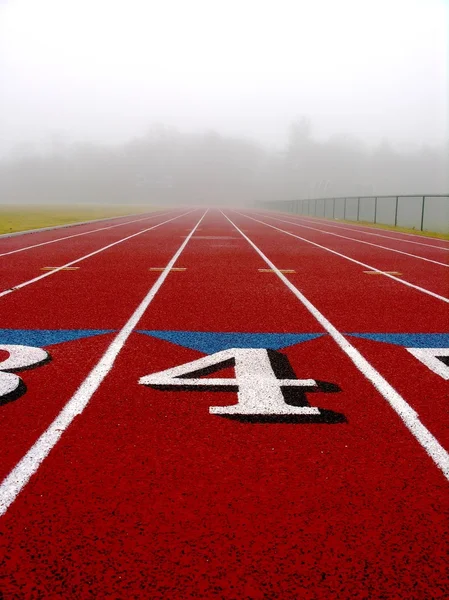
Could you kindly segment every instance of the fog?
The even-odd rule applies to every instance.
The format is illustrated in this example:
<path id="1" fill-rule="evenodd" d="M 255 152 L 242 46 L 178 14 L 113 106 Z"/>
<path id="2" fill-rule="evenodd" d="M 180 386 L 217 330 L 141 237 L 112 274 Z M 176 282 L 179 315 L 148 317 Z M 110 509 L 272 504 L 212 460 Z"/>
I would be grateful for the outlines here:
<path id="1" fill-rule="evenodd" d="M 444 193 L 449 192 L 448 4 L 442 0 L 238 0 L 217 1 L 89 0 L 0 0 L 0 202 L 50 203 L 61 202 L 248 204 L 265 201 L 346 195 Z"/>

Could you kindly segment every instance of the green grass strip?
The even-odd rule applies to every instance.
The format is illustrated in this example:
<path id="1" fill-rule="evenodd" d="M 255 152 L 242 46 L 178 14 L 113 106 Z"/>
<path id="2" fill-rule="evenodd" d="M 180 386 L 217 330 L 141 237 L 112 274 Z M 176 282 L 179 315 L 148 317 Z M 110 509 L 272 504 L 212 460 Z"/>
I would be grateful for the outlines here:
<path id="1" fill-rule="evenodd" d="M 137 214 L 158 210 L 160 208 L 146 205 L 89 205 L 47 206 L 25 205 L 20 206 L 0 205 L 0 234 L 13 233 L 21 231 L 51 227 L 74 223 L 99 219 Z"/>
<path id="2" fill-rule="evenodd" d="M 449 234 L 424 230 L 424 231 L 413 229 L 415 228 L 407 228 L 396 226 L 390 225 L 386 225 L 378 223 L 375 224 L 371 222 L 361 221 L 355 221 L 340 219 L 325 219 L 330 221 L 334 220 L 340 223 L 355 224 L 359 225 L 368 226 L 374 228 L 413 234 L 418 235 L 440 239 L 449 240 Z"/>

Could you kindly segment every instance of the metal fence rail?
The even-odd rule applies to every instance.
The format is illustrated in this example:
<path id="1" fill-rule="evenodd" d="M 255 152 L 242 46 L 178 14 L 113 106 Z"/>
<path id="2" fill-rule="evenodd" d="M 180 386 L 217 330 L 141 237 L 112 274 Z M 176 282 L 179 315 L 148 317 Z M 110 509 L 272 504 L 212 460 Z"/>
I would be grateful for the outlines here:
<path id="1" fill-rule="evenodd" d="M 360 196 L 309 199 L 268 202 L 263 203 L 263 207 L 281 211 L 304 215 L 340 220 L 360 221 L 408 228 L 426 231 L 449 233 L 449 195 L 433 194 L 426 195 Z"/>

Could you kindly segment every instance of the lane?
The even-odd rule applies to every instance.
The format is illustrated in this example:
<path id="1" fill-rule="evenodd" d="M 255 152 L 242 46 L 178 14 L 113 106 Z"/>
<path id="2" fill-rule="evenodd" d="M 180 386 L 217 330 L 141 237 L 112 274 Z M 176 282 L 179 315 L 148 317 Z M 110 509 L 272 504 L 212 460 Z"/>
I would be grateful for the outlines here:
<path id="1" fill-rule="evenodd" d="M 286 276 L 322 312 L 326 315 L 340 332 L 352 334 L 351 341 L 406 399 L 418 413 L 424 423 L 445 447 L 449 449 L 449 415 L 447 409 L 447 381 L 416 359 L 406 348 L 449 348 L 449 315 L 446 304 L 386 277 L 366 274 L 363 269 L 304 241 L 287 235 L 244 216 L 236 218 L 233 213 L 232 218 L 239 227 L 251 231 L 251 238 L 268 257 L 275 256 L 278 264 L 297 271 Z"/>
<path id="2" fill-rule="evenodd" d="M 99 227 L 100 223 L 94 224 L 90 224 L 94 229 L 88 229 L 85 231 L 81 231 L 77 228 L 75 233 L 67 235 L 61 235 L 63 229 L 67 229 L 67 226 L 62 226 L 51 230 L 60 235 L 47 240 L 36 242 L 34 238 L 31 244 L 28 238 L 20 239 L 22 245 L 12 249 L 0 252 L 0 257 L 18 253 L 19 252 L 26 252 L 35 248 L 52 244 L 73 238 L 100 232 L 108 229 L 112 229 L 133 223 L 137 223 L 143 221 L 156 217 L 163 216 L 170 213 L 168 212 L 149 213 L 142 217 L 126 220 L 122 217 L 113 219 L 102 219 L 101 227 Z M 83 229 L 87 226 L 83 225 L 78 228 Z M 111 225 L 107 223 L 114 223 Z"/>
<path id="3" fill-rule="evenodd" d="M 114 245 L 124 243 L 133 236 L 140 235 L 180 217 L 189 211 L 172 215 L 162 216 L 147 223 L 137 223 L 125 225 L 118 230 L 101 231 L 88 238 L 80 238 L 67 240 L 64 244 L 60 244 L 56 247 L 43 246 L 35 249 L 31 257 L 27 254 L 20 254 L 12 256 L 0 263 L 0 280 L 1 284 L 0 297 L 7 295 L 44 278 L 56 275 L 60 269 L 69 270 L 79 270 L 81 262 L 100 252 L 106 251 Z"/>
<path id="4" fill-rule="evenodd" d="M 3 315 L 0 333 L 0 344 L 17 344 L 45 348 L 53 359 L 47 364 L 28 371 L 21 376 L 28 389 L 24 395 L 5 403 L 0 399 L 0 420 L 3 437 L 9 442 L 3 447 L 0 474 L 2 480 L 53 420 L 113 339 L 159 276 L 161 272 L 149 271 L 151 267 L 165 266 L 182 242 L 186 227 L 191 229 L 202 213 L 196 212 L 126 242 L 92 258 L 88 267 L 77 272 L 63 272 L 0 300 Z M 5 353 L 0 349 L 0 360 Z"/>
<path id="5" fill-rule="evenodd" d="M 418 415 L 411 406 L 389 383 L 355 347 L 319 310 L 316 306 L 311 303 L 299 290 L 242 231 L 235 224 L 228 216 L 229 221 L 255 250 L 270 269 L 272 269 L 285 285 L 319 322 L 334 341 L 350 359 L 358 369 L 370 382 L 400 417 L 409 430 L 428 453 L 449 482 L 449 454 L 438 441 L 422 423 L 419 419 Z"/>
<path id="6" fill-rule="evenodd" d="M 114 338 L 103 355 L 55 419 L 0 485 L 1 514 L 5 513 L 48 455 L 75 418 L 81 415 L 90 400 L 112 368 L 117 357 L 131 333 L 154 298 L 192 236 L 203 219 L 204 213 L 171 259 L 141 302 Z"/>
<path id="7" fill-rule="evenodd" d="M 309 221 L 301 220 L 301 221 L 272 216 L 264 213 L 253 213 L 253 215 L 269 219 L 272 224 L 274 222 L 295 225 L 303 230 L 316 231 L 334 237 L 348 240 L 356 244 L 362 244 L 377 248 L 383 251 L 398 253 L 411 258 L 438 265 L 449 269 L 449 255 L 445 255 L 442 259 L 438 260 L 437 259 L 424 256 L 415 252 L 401 250 L 391 246 L 387 246 L 371 241 L 363 240 L 353 236 L 346 235 L 332 231 L 324 225 L 317 226 Z"/>
<path id="8" fill-rule="evenodd" d="M 446 557 L 449 547 L 445 532 L 448 514 L 447 481 L 390 407 L 309 312 L 274 273 L 258 271 L 268 266 L 248 243 L 222 216 L 213 211 L 205 217 L 199 234 L 192 237 L 180 261 L 186 272 L 173 272 L 143 316 L 109 374 L 80 418 L 75 419 L 51 454 L 3 518 L 3 541 L 9 548 L 3 569 L 8 576 L 4 593 L 27 595 L 32 590 L 61 596 L 207 598 L 269 598 L 396 597 L 439 598 L 449 593 Z M 152 389 L 137 383 L 141 377 L 232 347 L 281 348 L 298 377 L 322 381 L 319 389 L 305 394 L 310 405 L 345 416 L 343 420 L 279 422 L 240 420 L 210 414 L 209 407 L 236 404 L 235 392 Z M 243 217 L 237 218 L 251 239 L 259 237 L 281 268 L 289 268 L 297 252 L 285 253 L 286 239 Z M 313 277 L 318 266 L 303 256 L 304 270 L 297 280 L 324 296 L 335 291 L 323 277 Z M 304 395 L 285 396 L 291 406 L 304 403 Z M 232 369 L 226 368 L 215 376 L 232 376 Z"/>
<path id="9" fill-rule="evenodd" d="M 274 214 L 282 218 L 288 216 L 296 220 L 307 222 L 314 225 L 325 225 L 330 228 L 337 230 L 346 231 L 358 236 L 362 239 L 374 239 L 378 238 L 393 244 L 398 248 L 406 250 L 413 247 L 423 249 L 436 250 L 445 254 L 449 249 L 449 241 L 443 240 L 437 238 L 429 237 L 384 229 L 376 227 L 363 226 L 350 223 L 340 223 L 329 220 L 299 215 L 294 215 L 273 211 L 260 211 L 267 215 Z"/>
<path id="10" fill-rule="evenodd" d="M 101 231 L 105 228 L 113 228 L 142 220 L 149 219 L 175 211 L 153 211 L 145 214 L 106 219 L 93 223 L 63 225 L 47 230 L 31 232 L 23 232 L 23 234 L 12 237 L 4 237 L 0 236 L 0 256 L 7 256 L 14 253 L 31 250 L 35 247 L 46 244 L 50 244 L 71 238 Z"/>
<path id="11" fill-rule="evenodd" d="M 265 218 L 258 218 L 247 215 L 251 218 L 269 228 L 320 248 L 320 249 L 333 255 L 356 264 L 369 274 L 375 271 L 383 272 L 383 277 L 390 279 L 401 286 L 411 287 L 423 294 L 432 296 L 445 303 L 449 303 L 449 273 L 442 270 L 440 266 L 416 261 L 405 255 L 376 252 L 369 246 L 355 244 L 351 240 L 331 238 L 324 233 L 307 230 L 304 234 L 298 234 L 294 225 L 283 224 L 275 225 Z"/>

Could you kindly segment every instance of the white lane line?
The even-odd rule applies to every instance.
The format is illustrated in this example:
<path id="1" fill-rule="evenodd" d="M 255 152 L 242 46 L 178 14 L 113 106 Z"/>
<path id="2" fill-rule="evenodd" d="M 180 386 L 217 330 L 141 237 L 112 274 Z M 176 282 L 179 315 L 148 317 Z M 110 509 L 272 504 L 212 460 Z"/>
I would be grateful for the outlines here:
<path id="1" fill-rule="evenodd" d="M 267 257 L 227 216 L 223 215 L 247 241 L 259 255 L 298 299 L 309 311 L 329 334 L 362 374 L 367 378 L 401 418 L 405 425 L 441 470 L 449 481 L 449 454 L 446 450 L 421 422 L 416 412 L 408 403 L 391 385 L 333 325 L 281 272 Z"/>
<path id="2" fill-rule="evenodd" d="M 182 244 L 130 318 L 114 339 L 100 360 L 80 386 L 55 419 L 3 481 L 0 486 L 0 517 L 4 514 L 25 486 L 77 415 L 80 415 L 86 407 L 90 400 L 112 368 L 117 357 L 127 340 L 162 285 L 177 260 L 206 214 L 207 209 L 189 235 Z"/>
<path id="3" fill-rule="evenodd" d="M 81 236 L 122 226 L 142 221 L 147 219 L 154 218 L 168 214 L 173 211 L 165 211 L 167 212 L 160 213 L 137 219 L 123 223 L 116 224 L 109 226 L 91 230 L 84 232 L 71 235 L 59 238 L 36 244 L 28 246 L 13 250 L 8 252 L 0 253 L 0 257 L 6 256 L 38 247 Z"/>
<path id="4" fill-rule="evenodd" d="M 265 222 L 236 211 L 237 214 L 252 220 L 290 236 L 296 238 L 313 245 L 347 260 L 364 267 L 369 270 L 378 272 L 391 279 L 402 284 L 412 288 L 443 301 L 449 304 L 449 298 L 447 298 L 401 278 L 395 276 L 370 265 L 362 262 L 322 245 L 287 231 Z"/>
<path id="5" fill-rule="evenodd" d="M 311 222 L 315 223 L 319 221 L 324 223 L 328 226 L 333 228 L 356 232 L 367 235 L 375 236 L 406 243 L 414 244 L 430 248 L 434 248 L 445 251 L 449 251 L 449 247 L 424 243 L 413 240 L 409 240 L 405 239 L 373 232 L 374 231 L 367 231 L 356 225 L 352 226 L 335 225 L 334 223 L 330 223 L 328 219 L 313 219 L 305 217 L 302 215 L 292 215 L 292 217 L 301 220 L 303 219 L 310 223 Z M 407 234 L 403 232 L 395 232 L 397 233 L 401 233 L 419 238 L 429 239 L 434 241 L 438 239 L 425 236 L 420 236 L 413 234 Z M 443 242 L 446 240 L 440 240 Z"/>
<path id="6" fill-rule="evenodd" d="M 435 264 L 448 268 L 449 268 L 449 263 L 444 263 L 417 255 L 416 255 L 392 248 L 369 242 L 355 238 L 331 232 L 304 224 L 300 222 L 295 222 L 266 215 L 259 215 L 257 216 L 262 216 L 299 227 L 301 227 L 329 235 L 372 246 L 389 251 L 394 252 Z"/>
<path id="7" fill-rule="evenodd" d="M 150 227 L 128 236 L 81 257 L 27 281 L 0 292 L 0 298 L 20 289 L 54 274 L 95 255 L 123 242 L 168 223 L 182 217 L 192 213 L 195 209 L 189 212 L 177 216 Z"/>

